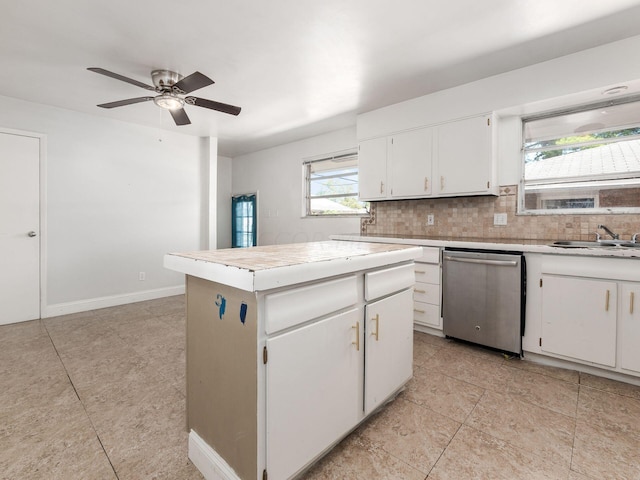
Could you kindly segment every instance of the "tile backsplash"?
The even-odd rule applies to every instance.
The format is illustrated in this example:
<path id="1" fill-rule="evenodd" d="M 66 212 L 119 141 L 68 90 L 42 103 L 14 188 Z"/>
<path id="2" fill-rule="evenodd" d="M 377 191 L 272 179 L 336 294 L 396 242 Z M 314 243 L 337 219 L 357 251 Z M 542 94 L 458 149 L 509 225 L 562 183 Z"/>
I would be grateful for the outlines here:
<path id="1" fill-rule="evenodd" d="M 361 221 L 361 233 L 368 235 L 412 235 L 434 237 L 509 239 L 537 240 L 541 239 L 558 240 L 594 240 L 597 224 L 604 224 L 619 235 L 621 239 L 628 239 L 635 233 L 640 232 L 640 214 L 516 215 L 517 205 L 517 186 L 501 186 L 499 196 L 461 197 L 371 202 L 371 217 Z M 507 225 L 498 226 L 493 224 L 495 213 L 507 213 Z M 434 225 L 427 225 L 428 214 L 434 215 Z"/>

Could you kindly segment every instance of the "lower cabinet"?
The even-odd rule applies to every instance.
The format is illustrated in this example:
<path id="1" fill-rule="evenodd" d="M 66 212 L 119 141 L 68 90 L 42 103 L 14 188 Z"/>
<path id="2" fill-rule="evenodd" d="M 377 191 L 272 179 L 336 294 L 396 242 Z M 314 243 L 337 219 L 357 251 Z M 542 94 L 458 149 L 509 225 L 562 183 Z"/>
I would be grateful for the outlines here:
<path id="1" fill-rule="evenodd" d="M 548 352 L 611 367 L 615 367 L 616 361 L 617 284 L 611 281 L 586 278 L 542 275 L 542 350 Z"/>
<path id="2" fill-rule="evenodd" d="M 628 370 L 636 373 L 640 373 L 640 283 L 619 283 L 620 289 L 620 299 L 619 322 L 620 333 L 619 354 L 620 365 L 621 369 Z"/>
<path id="3" fill-rule="evenodd" d="M 364 402 L 365 414 L 372 412 L 386 399 L 412 376 L 413 328 L 411 312 L 412 306 L 412 290 L 406 290 L 365 306 L 365 375 Z"/>
<path id="4" fill-rule="evenodd" d="M 415 277 L 413 317 L 415 325 L 442 330 L 441 305 L 441 275 L 440 248 L 436 247 L 423 247 L 424 256 L 416 260 L 415 267 Z"/>
<path id="5" fill-rule="evenodd" d="M 285 479 L 294 474 L 357 424 L 362 415 L 362 367 L 361 356 L 364 351 L 362 320 L 362 308 L 355 308 L 345 312 L 267 340 L 268 360 L 266 375 L 267 464 L 270 478 Z"/>

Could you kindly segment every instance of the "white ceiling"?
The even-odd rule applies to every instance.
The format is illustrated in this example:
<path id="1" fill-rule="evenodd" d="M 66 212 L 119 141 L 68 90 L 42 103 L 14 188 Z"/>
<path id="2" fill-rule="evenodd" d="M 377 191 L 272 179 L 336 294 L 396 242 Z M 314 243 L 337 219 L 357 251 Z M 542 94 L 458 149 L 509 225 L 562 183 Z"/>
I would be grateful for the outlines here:
<path id="1" fill-rule="evenodd" d="M 640 34 L 640 0 L 313 0 L 184 0 L 177 2 L 142 0 L 81 1 L 77 0 L 24 0 L 3 2 L 0 18 L 0 81 L 3 95 L 193 135 L 219 137 L 219 154 L 233 156 L 354 125 L 356 115 L 397 102 L 631 36 Z M 97 108 L 95 104 L 148 95 L 141 88 L 87 71 L 86 67 L 100 67 L 149 84 L 152 69 L 167 68 L 186 75 L 198 70 L 217 82 L 192 94 L 243 107 L 242 113 L 236 117 L 192 106 L 186 107 L 193 125 L 176 127 L 169 114 L 150 102 L 108 110 Z"/>

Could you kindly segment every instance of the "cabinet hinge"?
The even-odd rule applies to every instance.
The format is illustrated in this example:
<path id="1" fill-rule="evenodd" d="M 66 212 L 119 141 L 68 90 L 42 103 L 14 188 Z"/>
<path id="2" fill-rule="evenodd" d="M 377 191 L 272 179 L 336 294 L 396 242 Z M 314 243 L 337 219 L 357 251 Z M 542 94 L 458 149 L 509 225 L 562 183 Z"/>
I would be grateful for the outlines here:
<path id="1" fill-rule="evenodd" d="M 539 281 L 539 285 L 541 289 L 543 285 L 543 282 L 542 277 Z"/>
<path id="2" fill-rule="evenodd" d="M 487 125 L 489 126 L 491 125 L 490 121 L 491 123 L 491 119 L 489 118 L 487 118 Z"/>
<path id="3" fill-rule="evenodd" d="M 268 475 L 266 469 L 264 469 L 263 472 L 262 479 L 264 480 L 268 480 Z"/>
<path id="4" fill-rule="evenodd" d="M 543 338 L 539 337 L 539 345 L 541 348 L 542 344 L 542 339 Z"/>
<path id="5" fill-rule="evenodd" d="M 266 364 L 268 360 L 268 355 L 267 348 L 266 345 L 263 349 L 263 364 Z"/>

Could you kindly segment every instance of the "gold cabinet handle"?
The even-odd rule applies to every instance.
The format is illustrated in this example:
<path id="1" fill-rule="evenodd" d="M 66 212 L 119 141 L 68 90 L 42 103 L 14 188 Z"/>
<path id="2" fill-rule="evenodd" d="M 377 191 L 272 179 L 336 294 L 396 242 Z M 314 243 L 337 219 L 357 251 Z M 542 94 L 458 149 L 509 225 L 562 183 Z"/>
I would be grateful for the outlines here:
<path id="1" fill-rule="evenodd" d="M 356 325 L 351 327 L 351 328 L 356 330 L 356 340 L 351 344 L 356 346 L 356 350 L 359 351 L 360 349 L 360 340 L 359 342 L 360 337 L 359 326 L 359 322 L 357 322 Z"/>
<path id="2" fill-rule="evenodd" d="M 382 194 L 384 190 L 384 184 L 381 180 L 380 185 L 380 193 Z"/>
<path id="3" fill-rule="evenodd" d="M 631 292 L 630 295 L 630 308 L 629 313 L 632 314 L 633 314 L 634 308 L 634 292 Z"/>
<path id="4" fill-rule="evenodd" d="M 441 191 L 444 190 L 445 182 L 445 180 L 444 176 L 441 176 L 440 181 L 440 187 Z"/>
<path id="5" fill-rule="evenodd" d="M 427 313 L 423 310 L 417 309 L 414 309 L 414 312 L 423 314 Z"/>
<path id="6" fill-rule="evenodd" d="M 371 319 L 376 322 L 376 328 L 375 332 L 372 332 L 372 334 L 377 342 L 379 339 L 379 314 L 376 314 L 375 318 Z"/>
<path id="7" fill-rule="evenodd" d="M 606 311 L 610 310 L 609 309 L 610 292 L 608 289 L 606 292 L 605 310 Z"/>
<path id="8" fill-rule="evenodd" d="M 415 294 L 416 293 L 420 293 L 423 294 L 427 292 L 424 290 L 418 289 L 414 289 Z"/>
<path id="9" fill-rule="evenodd" d="M 428 179 L 429 178 L 425 177 L 424 182 L 424 190 L 427 191 L 428 189 Z"/>
<path id="10" fill-rule="evenodd" d="M 419 270 L 415 270 L 415 273 L 418 274 L 425 274 L 426 272 L 427 271 Z"/>

